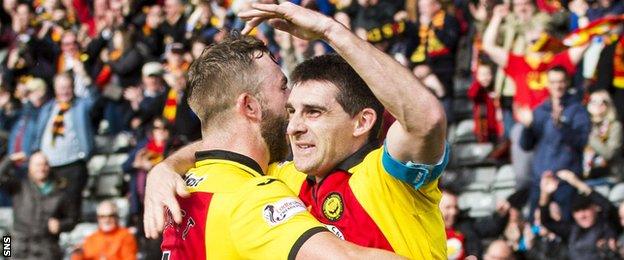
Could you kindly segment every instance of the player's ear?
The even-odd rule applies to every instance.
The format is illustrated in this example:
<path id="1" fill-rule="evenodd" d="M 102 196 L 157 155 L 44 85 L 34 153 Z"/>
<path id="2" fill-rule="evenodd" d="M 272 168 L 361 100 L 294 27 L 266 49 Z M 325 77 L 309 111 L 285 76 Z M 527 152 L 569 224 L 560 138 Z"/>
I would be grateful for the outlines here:
<path id="1" fill-rule="evenodd" d="M 364 135 L 370 132 L 374 125 L 377 119 L 376 112 L 371 108 L 365 108 L 353 117 L 353 123 L 354 127 L 353 132 L 353 136 L 358 137 Z"/>
<path id="2" fill-rule="evenodd" d="M 238 96 L 236 103 L 236 109 L 238 113 L 251 120 L 258 121 L 262 120 L 262 108 L 260 102 L 257 98 L 252 95 L 248 93 L 243 93 Z"/>

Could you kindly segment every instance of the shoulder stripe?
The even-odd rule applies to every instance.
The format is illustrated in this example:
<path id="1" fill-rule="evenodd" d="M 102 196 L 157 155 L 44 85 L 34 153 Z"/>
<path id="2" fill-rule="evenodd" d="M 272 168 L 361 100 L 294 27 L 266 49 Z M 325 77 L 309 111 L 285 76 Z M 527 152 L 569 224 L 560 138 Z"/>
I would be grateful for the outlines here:
<path id="1" fill-rule="evenodd" d="M 195 153 L 196 162 L 208 159 L 217 159 L 228 160 L 236 162 L 246 166 L 255 171 L 260 175 L 264 175 L 261 167 L 256 161 L 249 157 L 244 155 L 229 151 L 221 150 L 209 150 L 205 151 L 199 151 Z M 253 175 L 252 173 L 249 174 Z"/>
<path id="2" fill-rule="evenodd" d="M 314 235 L 321 232 L 329 232 L 329 230 L 324 227 L 318 227 L 318 226 L 310 229 L 303 233 L 297 240 L 292 247 L 288 256 L 288 260 L 295 260 L 298 253 L 298 252 L 305 242 Z"/>

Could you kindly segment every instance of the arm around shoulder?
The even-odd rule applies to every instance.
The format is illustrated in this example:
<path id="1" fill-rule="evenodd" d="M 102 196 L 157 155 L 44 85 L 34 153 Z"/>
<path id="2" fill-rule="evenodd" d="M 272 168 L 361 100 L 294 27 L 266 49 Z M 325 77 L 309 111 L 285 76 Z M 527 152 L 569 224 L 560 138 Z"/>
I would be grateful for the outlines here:
<path id="1" fill-rule="evenodd" d="M 365 259 L 407 259 L 391 252 L 379 249 L 362 247 L 347 241 L 341 240 L 330 232 L 320 232 L 309 238 L 302 246 L 294 259 L 300 260 L 313 259 Z"/>

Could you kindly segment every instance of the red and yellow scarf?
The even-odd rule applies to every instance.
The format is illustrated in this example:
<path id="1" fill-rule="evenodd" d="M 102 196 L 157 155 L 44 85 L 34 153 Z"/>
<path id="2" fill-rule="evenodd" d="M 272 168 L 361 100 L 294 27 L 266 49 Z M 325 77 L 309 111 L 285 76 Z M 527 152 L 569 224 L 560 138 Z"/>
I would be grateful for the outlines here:
<path id="1" fill-rule="evenodd" d="M 177 109 L 177 91 L 173 89 L 170 89 L 167 95 L 167 97 L 163 111 L 163 117 L 169 121 L 170 122 L 174 122 L 176 117 Z"/>
<path id="2" fill-rule="evenodd" d="M 621 36 L 615 44 L 616 44 L 613 63 L 614 64 L 613 71 L 613 85 L 618 88 L 624 89 L 624 36 Z"/>
<path id="3" fill-rule="evenodd" d="M 444 21 L 446 15 L 444 11 L 440 11 L 434 15 L 432 19 L 431 24 L 421 24 L 419 28 L 418 36 L 420 40 L 419 45 L 410 57 L 410 60 L 415 63 L 419 63 L 425 61 L 427 57 L 434 57 L 448 54 L 451 51 L 435 36 L 435 29 L 442 29 L 444 26 Z"/>
<path id="4" fill-rule="evenodd" d="M 64 119 L 64 115 L 71 107 L 71 103 L 69 102 L 60 102 L 59 104 L 58 102 L 59 110 L 58 112 L 53 119 L 52 130 L 52 145 L 54 145 L 56 137 L 64 136 L 65 132 Z"/>

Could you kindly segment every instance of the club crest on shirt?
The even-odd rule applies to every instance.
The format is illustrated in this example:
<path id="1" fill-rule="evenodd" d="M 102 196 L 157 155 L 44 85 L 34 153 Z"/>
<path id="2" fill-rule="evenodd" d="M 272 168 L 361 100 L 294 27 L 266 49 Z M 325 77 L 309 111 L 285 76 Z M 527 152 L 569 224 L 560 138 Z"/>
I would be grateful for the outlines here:
<path id="1" fill-rule="evenodd" d="M 276 202 L 265 205 L 262 213 L 265 220 L 270 226 L 276 226 L 286 221 L 298 213 L 306 211 L 306 207 L 299 199 L 295 198 L 286 198 Z"/>
<path id="2" fill-rule="evenodd" d="M 332 221 L 336 221 L 341 218 L 344 211 L 344 205 L 343 200 L 340 194 L 336 192 L 331 192 L 325 199 L 322 206 L 322 210 L 324 215 L 328 220 Z"/>

